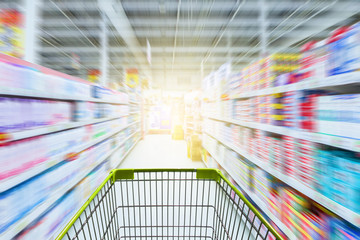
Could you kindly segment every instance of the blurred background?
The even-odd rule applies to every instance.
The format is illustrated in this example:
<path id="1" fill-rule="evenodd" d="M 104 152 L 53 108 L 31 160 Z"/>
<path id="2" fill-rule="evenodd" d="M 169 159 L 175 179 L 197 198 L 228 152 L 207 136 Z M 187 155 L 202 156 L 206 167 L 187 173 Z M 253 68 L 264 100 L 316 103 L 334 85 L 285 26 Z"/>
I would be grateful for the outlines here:
<path id="1" fill-rule="evenodd" d="M 63 227 L 113 168 L 173 167 L 180 168 L 212 167 L 220 169 L 286 239 L 360 239 L 360 23 L 360 1 L 354 0 L 116 0 L 0 0 L 0 186 L 0 239 L 54 239 Z"/>

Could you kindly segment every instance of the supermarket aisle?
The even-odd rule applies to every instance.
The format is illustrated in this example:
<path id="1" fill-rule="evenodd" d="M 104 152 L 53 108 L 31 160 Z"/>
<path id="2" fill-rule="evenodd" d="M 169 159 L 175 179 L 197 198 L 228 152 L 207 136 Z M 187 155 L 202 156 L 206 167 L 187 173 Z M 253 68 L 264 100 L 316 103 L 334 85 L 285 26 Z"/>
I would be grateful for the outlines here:
<path id="1" fill-rule="evenodd" d="M 196 162 L 191 160 L 187 158 L 187 149 L 185 141 L 173 140 L 171 139 L 171 135 L 146 135 L 144 140 L 140 141 L 134 149 L 124 161 L 120 164 L 119 168 L 202 168 L 206 166 L 201 162 Z"/>

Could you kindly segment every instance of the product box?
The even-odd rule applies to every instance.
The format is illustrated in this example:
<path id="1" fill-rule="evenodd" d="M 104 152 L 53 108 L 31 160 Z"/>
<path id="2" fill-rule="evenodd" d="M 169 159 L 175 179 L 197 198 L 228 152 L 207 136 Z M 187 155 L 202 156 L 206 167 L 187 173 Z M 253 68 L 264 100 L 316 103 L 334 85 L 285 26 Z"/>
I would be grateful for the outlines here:
<path id="1" fill-rule="evenodd" d="M 345 183 L 353 186 L 356 187 L 360 186 L 360 175 L 353 172 L 346 171 L 342 169 L 331 167 L 333 166 L 329 166 L 329 172 L 333 179 L 336 179 L 337 181 Z"/>
<path id="2" fill-rule="evenodd" d="M 329 67 L 329 75 L 335 75 L 355 71 L 360 68 L 360 43 L 359 45 L 360 37 L 360 28 L 359 23 L 349 27 L 342 27 L 334 31 L 333 35 L 329 39 L 329 57 L 327 63 Z"/>
<path id="3" fill-rule="evenodd" d="M 359 239 L 360 234 L 360 230 L 349 226 L 343 221 L 339 219 L 335 218 L 331 218 L 330 223 L 330 235 L 329 239 L 334 240 L 355 239 Z"/>
<path id="4" fill-rule="evenodd" d="M 349 94 L 345 95 L 323 96 L 317 98 L 316 106 L 317 122 L 317 130 L 319 133 L 323 133 L 343 137 L 353 138 L 356 139 L 360 139 L 359 133 L 360 131 L 360 116 L 359 112 L 360 104 L 360 94 Z"/>

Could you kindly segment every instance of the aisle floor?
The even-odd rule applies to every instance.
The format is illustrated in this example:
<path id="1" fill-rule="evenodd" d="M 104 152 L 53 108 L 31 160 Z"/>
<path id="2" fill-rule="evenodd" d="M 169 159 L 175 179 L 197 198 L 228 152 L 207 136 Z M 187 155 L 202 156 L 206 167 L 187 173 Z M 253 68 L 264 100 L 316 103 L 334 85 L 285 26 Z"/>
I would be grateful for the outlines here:
<path id="1" fill-rule="evenodd" d="M 137 145 L 130 153 L 127 157 L 119 166 L 119 168 L 204 168 L 205 166 L 202 161 L 193 161 L 187 158 L 187 148 L 185 140 L 172 140 L 170 135 L 146 135 L 144 139 L 140 141 Z"/>

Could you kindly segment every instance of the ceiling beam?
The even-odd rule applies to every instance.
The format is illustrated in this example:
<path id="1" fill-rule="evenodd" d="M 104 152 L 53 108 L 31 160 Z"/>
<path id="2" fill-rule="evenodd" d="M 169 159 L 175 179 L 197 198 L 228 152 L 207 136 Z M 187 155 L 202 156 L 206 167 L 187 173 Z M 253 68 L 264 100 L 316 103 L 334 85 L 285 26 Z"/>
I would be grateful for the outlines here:
<path id="1" fill-rule="evenodd" d="M 164 18 L 142 17 L 140 16 L 135 18 L 129 19 L 132 26 L 138 28 L 161 28 L 174 27 L 176 23 L 176 18 Z M 196 18 L 196 21 L 190 21 L 190 22 L 186 19 L 179 19 L 179 27 L 183 27 L 194 28 L 200 23 L 205 23 L 204 27 L 222 27 L 226 22 L 226 18 L 213 17 L 211 18 Z M 229 24 L 229 28 L 233 27 L 250 26 L 258 26 L 259 24 L 257 17 L 237 17 Z M 285 27 L 288 26 L 292 26 L 296 24 L 304 18 L 293 17 L 293 18 L 287 20 L 283 23 L 284 18 L 272 16 L 267 19 L 269 26 L 276 26 L 280 24 Z M 40 25 L 44 27 L 53 27 L 62 26 L 67 27 L 67 26 L 71 27 L 74 25 L 68 22 L 64 22 L 64 18 L 59 18 L 57 17 L 53 18 L 47 17 L 46 21 L 41 21 Z M 75 18 L 71 20 L 78 26 L 89 27 L 98 27 L 100 23 L 100 18 L 81 18 L 75 19 Z M 324 22 L 324 18 L 320 18 L 316 19 L 313 19 L 306 24 L 312 26 L 322 26 Z M 337 15 L 331 19 L 340 21 L 342 18 Z"/>
<path id="2" fill-rule="evenodd" d="M 152 71 L 157 70 L 166 71 L 170 71 L 178 69 L 179 70 L 185 69 L 190 70 L 194 70 L 199 71 L 200 69 L 200 64 L 196 64 L 196 65 L 190 62 L 191 63 L 183 64 L 185 63 L 178 64 L 174 64 L 174 67 L 172 68 L 172 65 L 165 64 L 153 65 L 151 68 Z M 45 62 L 41 64 L 48 66 L 51 66 L 52 69 L 61 67 L 59 68 L 67 67 L 71 68 L 71 63 L 60 63 L 54 64 Z M 83 66 L 87 68 L 99 69 L 101 67 L 100 64 L 92 63 L 82 63 Z M 208 64 L 204 65 L 204 69 L 210 69 L 215 68 L 223 64 L 223 62 L 219 62 L 219 63 Z M 113 62 L 112 66 L 109 66 L 108 69 L 110 69 L 113 67 L 120 69 L 125 67 L 125 65 L 121 64 L 114 64 Z"/>
<path id="3" fill-rule="evenodd" d="M 125 42 L 137 61 L 142 63 L 146 57 L 142 51 L 136 51 L 141 48 L 141 47 L 129 21 L 122 6 L 121 2 L 114 0 L 98 0 L 99 7 L 101 10 L 108 18 L 117 31 L 119 35 Z M 148 68 L 148 64 L 139 66 L 148 77 L 150 77 L 150 73 Z"/>
<path id="4" fill-rule="evenodd" d="M 274 0 L 270 1 L 268 0 L 267 4 L 271 10 L 271 12 L 276 12 L 291 11 L 296 9 L 300 7 L 302 11 L 320 10 L 324 5 L 328 4 L 326 1 L 321 4 L 303 4 L 306 2 L 279 0 Z M 141 1 L 133 1 L 130 0 L 126 1 L 122 1 L 123 6 L 125 11 L 130 12 L 135 12 L 138 14 L 144 12 L 155 12 L 159 13 L 160 4 L 159 1 L 149 1 L 145 0 Z M 232 10 L 236 1 L 216 1 L 211 4 L 212 8 L 211 12 L 220 12 L 224 13 Z M 201 1 L 188 1 L 183 3 L 180 10 L 186 12 L 191 8 L 193 12 L 202 11 L 204 7 L 204 3 Z M 337 10 L 340 12 L 350 10 L 354 6 L 350 3 L 356 3 L 357 1 L 342 0 L 344 1 L 339 1 L 336 5 Z M 244 5 L 242 9 L 243 12 L 252 11 L 257 11 L 259 7 L 256 1 L 247 1 Z M 176 12 L 177 8 L 177 1 L 165 1 L 163 4 L 166 12 Z"/>
<path id="5" fill-rule="evenodd" d="M 80 32 L 75 29 L 70 30 L 68 29 L 62 29 L 60 30 L 46 30 L 46 32 L 40 32 L 41 36 L 45 38 L 49 37 L 49 35 L 58 38 L 76 38 L 83 37 L 82 33 L 84 34 L 85 36 L 90 37 L 99 38 L 99 32 L 91 30 L 83 30 Z M 173 30 L 154 29 L 152 30 L 139 30 L 135 29 L 134 34 L 139 37 L 156 38 L 174 38 L 177 31 Z M 200 32 L 197 32 L 191 29 L 187 29 L 185 30 L 179 30 L 179 35 L 186 37 L 200 37 L 207 38 L 216 36 L 220 33 L 218 29 L 204 29 Z M 247 30 L 238 29 L 234 30 L 230 33 L 232 37 L 252 37 L 259 36 L 261 32 L 257 29 Z M 312 33 L 314 31 L 307 29 L 300 29 L 298 30 L 294 30 L 291 35 L 285 35 L 284 38 L 292 38 L 297 37 L 294 35 L 302 34 L 307 35 Z M 270 33 L 268 37 L 275 37 L 283 33 L 283 30 L 276 30 Z M 114 33 L 114 35 L 109 35 L 109 38 L 120 37 L 124 38 L 124 34 Z M 326 33 L 319 33 L 321 37 L 326 37 L 329 35 Z"/>
<path id="6" fill-rule="evenodd" d="M 303 11 L 318 10 L 322 8 L 326 2 L 326 1 L 321 5 L 310 4 L 304 5 L 304 2 L 280 0 L 268 1 L 269 8 L 273 12 L 291 11 L 301 6 Z M 144 12 L 155 12 L 160 14 L 160 5 L 159 1 L 149 1 L 145 0 L 141 1 L 134 1 L 130 0 L 128 1 L 122 1 L 123 9 L 127 12 L 135 12 L 138 14 Z M 58 2 L 57 4 L 61 10 L 65 10 L 89 12 L 98 12 L 99 8 L 95 2 L 81 1 L 69 1 L 65 2 Z M 235 1 L 231 0 L 229 1 L 215 1 L 212 6 L 212 13 L 218 13 L 216 12 L 227 13 L 233 9 Z M 193 1 L 191 2 L 184 2 L 181 7 L 180 11 L 188 11 L 191 7 L 193 14 L 203 10 L 205 4 L 201 1 Z M 359 1 L 353 0 L 344 0 L 338 2 L 335 7 L 340 12 L 350 10 Z M 177 11 L 177 1 L 164 1 L 164 8 L 167 13 Z M 247 1 L 242 10 L 243 12 L 252 11 L 257 11 L 258 9 L 257 1 Z M 59 10 L 50 4 L 44 4 L 43 10 L 50 12 L 57 11 Z"/>
<path id="7" fill-rule="evenodd" d="M 289 36 L 294 36 L 293 38 L 287 39 L 281 37 L 277 43 L 282 49 L 286 49 L 292 45 L 300 41 L 304 40 L 304 43 L 308 41 L 315 36 L 319 36 L 319 33 L 323 32 L 327 29 L 339 23 L 342 23 L 347 20 L 348 21 L 354 15 L 359 13 L 360 1 L 358 3 L 352 6 L 354 7 L 347 11 L 339 13 L 340 12 L 332 12 L 326 15 L 326 20 L 323 20 L 323 25 L 319 26 L 314 26 L 309 28 L 305 31 L 297 31 L 296 27 L 292 32 L 291 30 L 287 31 L 284 37 Z M 269 44 L 273 43 L 274 39 L 273 40 L 269 39 Z M 334 5 L 337 6 L 336 2 Z"/>
<path id="8" fill-rule="evenodd" d="M 218 47 L 213 50 L 219 53 L 231 51 L 238 53 L 244 52 L 249 50 L 255 53 L 260 50 L 258 48 L 254 48 L 250 46 L 249 47 L 239 46 L 234 46 L 230 47 Z M 94 53 L 98 53 L 98 50 L 92 47 L 70 47 L 58 46 L 59 49 L 66 52 L 79 52 Z M 209 48 L 205 46 L 199 47 L 178 47 L 175 52 L 184 53 L 203 53 Z M 172 47 L 152 47 L 151 51 L 154 53 L 172 53 L 173 49 Z M 116 53 L 133 52 L 129 48 L 125 47 L 117 47 L 109 46 L 110 53 Z M 43 53 L 56 53 L 60 51 L 53 47 L 43 47 L 39 50 Z M 142 47 L 133 50 L 136 52 L 145 52 L 147 47 Z M 271 48 L 275 50 L 278 48 Z"/>

